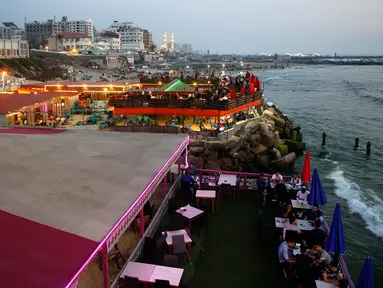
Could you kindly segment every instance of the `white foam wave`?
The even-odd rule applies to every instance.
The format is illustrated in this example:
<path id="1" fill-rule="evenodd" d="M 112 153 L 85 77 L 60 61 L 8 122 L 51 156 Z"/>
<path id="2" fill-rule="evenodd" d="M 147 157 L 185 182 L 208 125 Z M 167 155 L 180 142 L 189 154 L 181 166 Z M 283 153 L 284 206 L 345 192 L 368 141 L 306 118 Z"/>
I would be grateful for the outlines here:
<path id="1" fill-rule="evenodd" d="M 338 168 L 329 174 L 326 178 L 330 179 L 334 181 L 336 187 L 335 191 L 336 195 L 344 199 L 346 199 L 350 210 L 353 213 L 358 213 L 362 217 L 365 222 L 367 227 L 371 232 L 380 237 L 383 237 L 383 200 L 377 196 L 373 190 L 369 189 L 362 191 L 360 187 L 356 183 L 345 178 L 343 171 Z"/>
<path id="2" fill-rule="evenodd" d="M 264 83 L 265 81 L 265 83 L 270 81 L 273 80 L 280 79 L 283 77 L 277 76 L 273 76 L 275 77 L 270 77 L 263 80 Z"/>

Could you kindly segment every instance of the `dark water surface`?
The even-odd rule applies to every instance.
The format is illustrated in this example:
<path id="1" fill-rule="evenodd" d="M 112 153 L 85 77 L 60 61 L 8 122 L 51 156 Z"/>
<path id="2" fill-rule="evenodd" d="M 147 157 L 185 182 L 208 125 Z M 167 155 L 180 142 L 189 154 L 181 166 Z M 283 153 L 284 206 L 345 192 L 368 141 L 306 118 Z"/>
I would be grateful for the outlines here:
<path id="1" fill-rule="evenodd" d="M 382 121 L 383 105 L 383 67 L 375 66 L 333 66 L 329 66 L 298 69 L 278 70 L 256 73 L 263 80 L 266 100 L 274 103 L 298 125 L 302 127 L 304 140 L 311 152 L 312 167 L 317 167 L 330 203 L 322 210 L 331 218 L 337 201 L 341 203 L 343 221 L 346 237 L 347 246 L 346 261 L 356 284 L 358 276 L 366 256 L 371 256 L 373 261 L 375 283 L 375 287 L 383 287 L 383 191 L 382 187 L 383 181 L 383 125 Z M 327 149 L 330 154 L 327 159 L 318 158 L 321 142 L 321 135 L 324 130 L 327 134 Z M 372 150 L 371 157 L 366 157 L 365 146 L 367 141 L 372 141 Z M 353 150 L 355 136 L 360 138 L 360 147 L 357 151 Z M 296 169 L 300 171 L 303 161 L 303 156 L 296 162 Z"/>

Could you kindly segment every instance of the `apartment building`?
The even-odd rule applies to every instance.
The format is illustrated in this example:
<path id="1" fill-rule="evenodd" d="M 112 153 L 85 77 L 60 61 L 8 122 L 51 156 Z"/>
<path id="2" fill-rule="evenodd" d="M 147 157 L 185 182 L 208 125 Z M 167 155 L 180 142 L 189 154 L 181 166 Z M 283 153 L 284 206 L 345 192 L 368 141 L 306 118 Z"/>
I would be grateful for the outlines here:
<path id="1" fill-rule="evenodd" d="M 25 38 L 25 34 L 23 29 L 18 27 L 17 25 L 12 22 L 3 22 L 1 23 L 0 24 L 0 39 L 19 40 L 24 40 Z"/>
<path id="2" fill-rule="evenodd" d="M 116 33 L 120 35 L 121 43 L 121 48 L 125 50 L 130 50 L 141 51 L 145 50 L 143 31 L 142 29 L 138 27 L 135 23 L 131 22 L 121 22 L 115 21 L 104 31 L 112 32 Z"/>
<path id="3" fill-rule="evenodd" d="M 153 43 L 152 37 L 152 33 L 147 30 L 144 29 L 143 32 L 143 36 L 144 48 L 147 50 L 149 50 L 151 47 Z"/>
<path id="4" fill-rule="evenodd" d="M 106 31 L 102 33 L 101 32 L 100 39 L 101 41 L 109 44 L 110 49 L 113 50 L 120 50 L 121 48 L 121 38 L 119 34 L 112 32 Z"/>
<path id="5" fill-rule="evenodd" d="M 28 42 L 23 40 L 20 41 L 7 39 L 0 39 L 0 59 L 8 58 L 6 59 L 15 58 L 28 58 L 29 56 L 29 51 Z"/>
<path id="6" fill-rule="evenodd" d="M 80 50 L 84 50 L 92 48 L 92 42 L 91 38 L 83 33 L 71 32 L 65 32 L 60 34 L 48 37 L 48 50 L 53 51 L 70 51 L 76 53 Z"/>

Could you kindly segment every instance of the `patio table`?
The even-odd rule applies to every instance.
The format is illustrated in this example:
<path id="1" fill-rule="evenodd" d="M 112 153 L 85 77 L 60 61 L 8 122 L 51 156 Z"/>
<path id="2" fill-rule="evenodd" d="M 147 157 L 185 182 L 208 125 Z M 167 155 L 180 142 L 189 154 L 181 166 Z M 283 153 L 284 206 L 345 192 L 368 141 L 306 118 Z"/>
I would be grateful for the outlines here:
<path id="1" fill-rule="evenodd" d="M 309 210 L 313 207 L 306 202 L 308 201 L 303 202 L 302 205 L 298 204 L 298 201 L 296 200 L 291 200 L 292 206 L 293 208 L 298 209 L 305 209 Z"/>
<path id="2" fill-rule="evenodd" d="M 212 201 L 212 213 L 214 216 L 215 212 L 215 205 L 216 191 L 214 190 L 197 190 L 196 193 L 196 201 L 198 209 L 199 207 L 199 199 L 211 199 Z"/>
<path id="3" fill-rule="evenodd" d="M 182 207 L 179 209 L 175 211 L 180 214 L 189 221 L 189 229 L 191 232 L 191 224 L 192 220 L 193 220 L 200 216 L 205 212 L 192 206 L 188 205 L 184 207 Z"/>

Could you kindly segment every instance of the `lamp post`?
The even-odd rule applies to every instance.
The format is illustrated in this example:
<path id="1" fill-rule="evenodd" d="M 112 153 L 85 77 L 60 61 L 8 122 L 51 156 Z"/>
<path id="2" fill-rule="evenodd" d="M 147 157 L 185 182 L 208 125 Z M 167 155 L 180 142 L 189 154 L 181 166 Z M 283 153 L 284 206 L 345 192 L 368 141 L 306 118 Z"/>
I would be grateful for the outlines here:
<path id="1" fill-rule="evenodd" d="M 2 90 L 4 93 L 5 89 L 5 75 L 8 74 L 4 71 L 1 73 L 2 77 Z"/>

